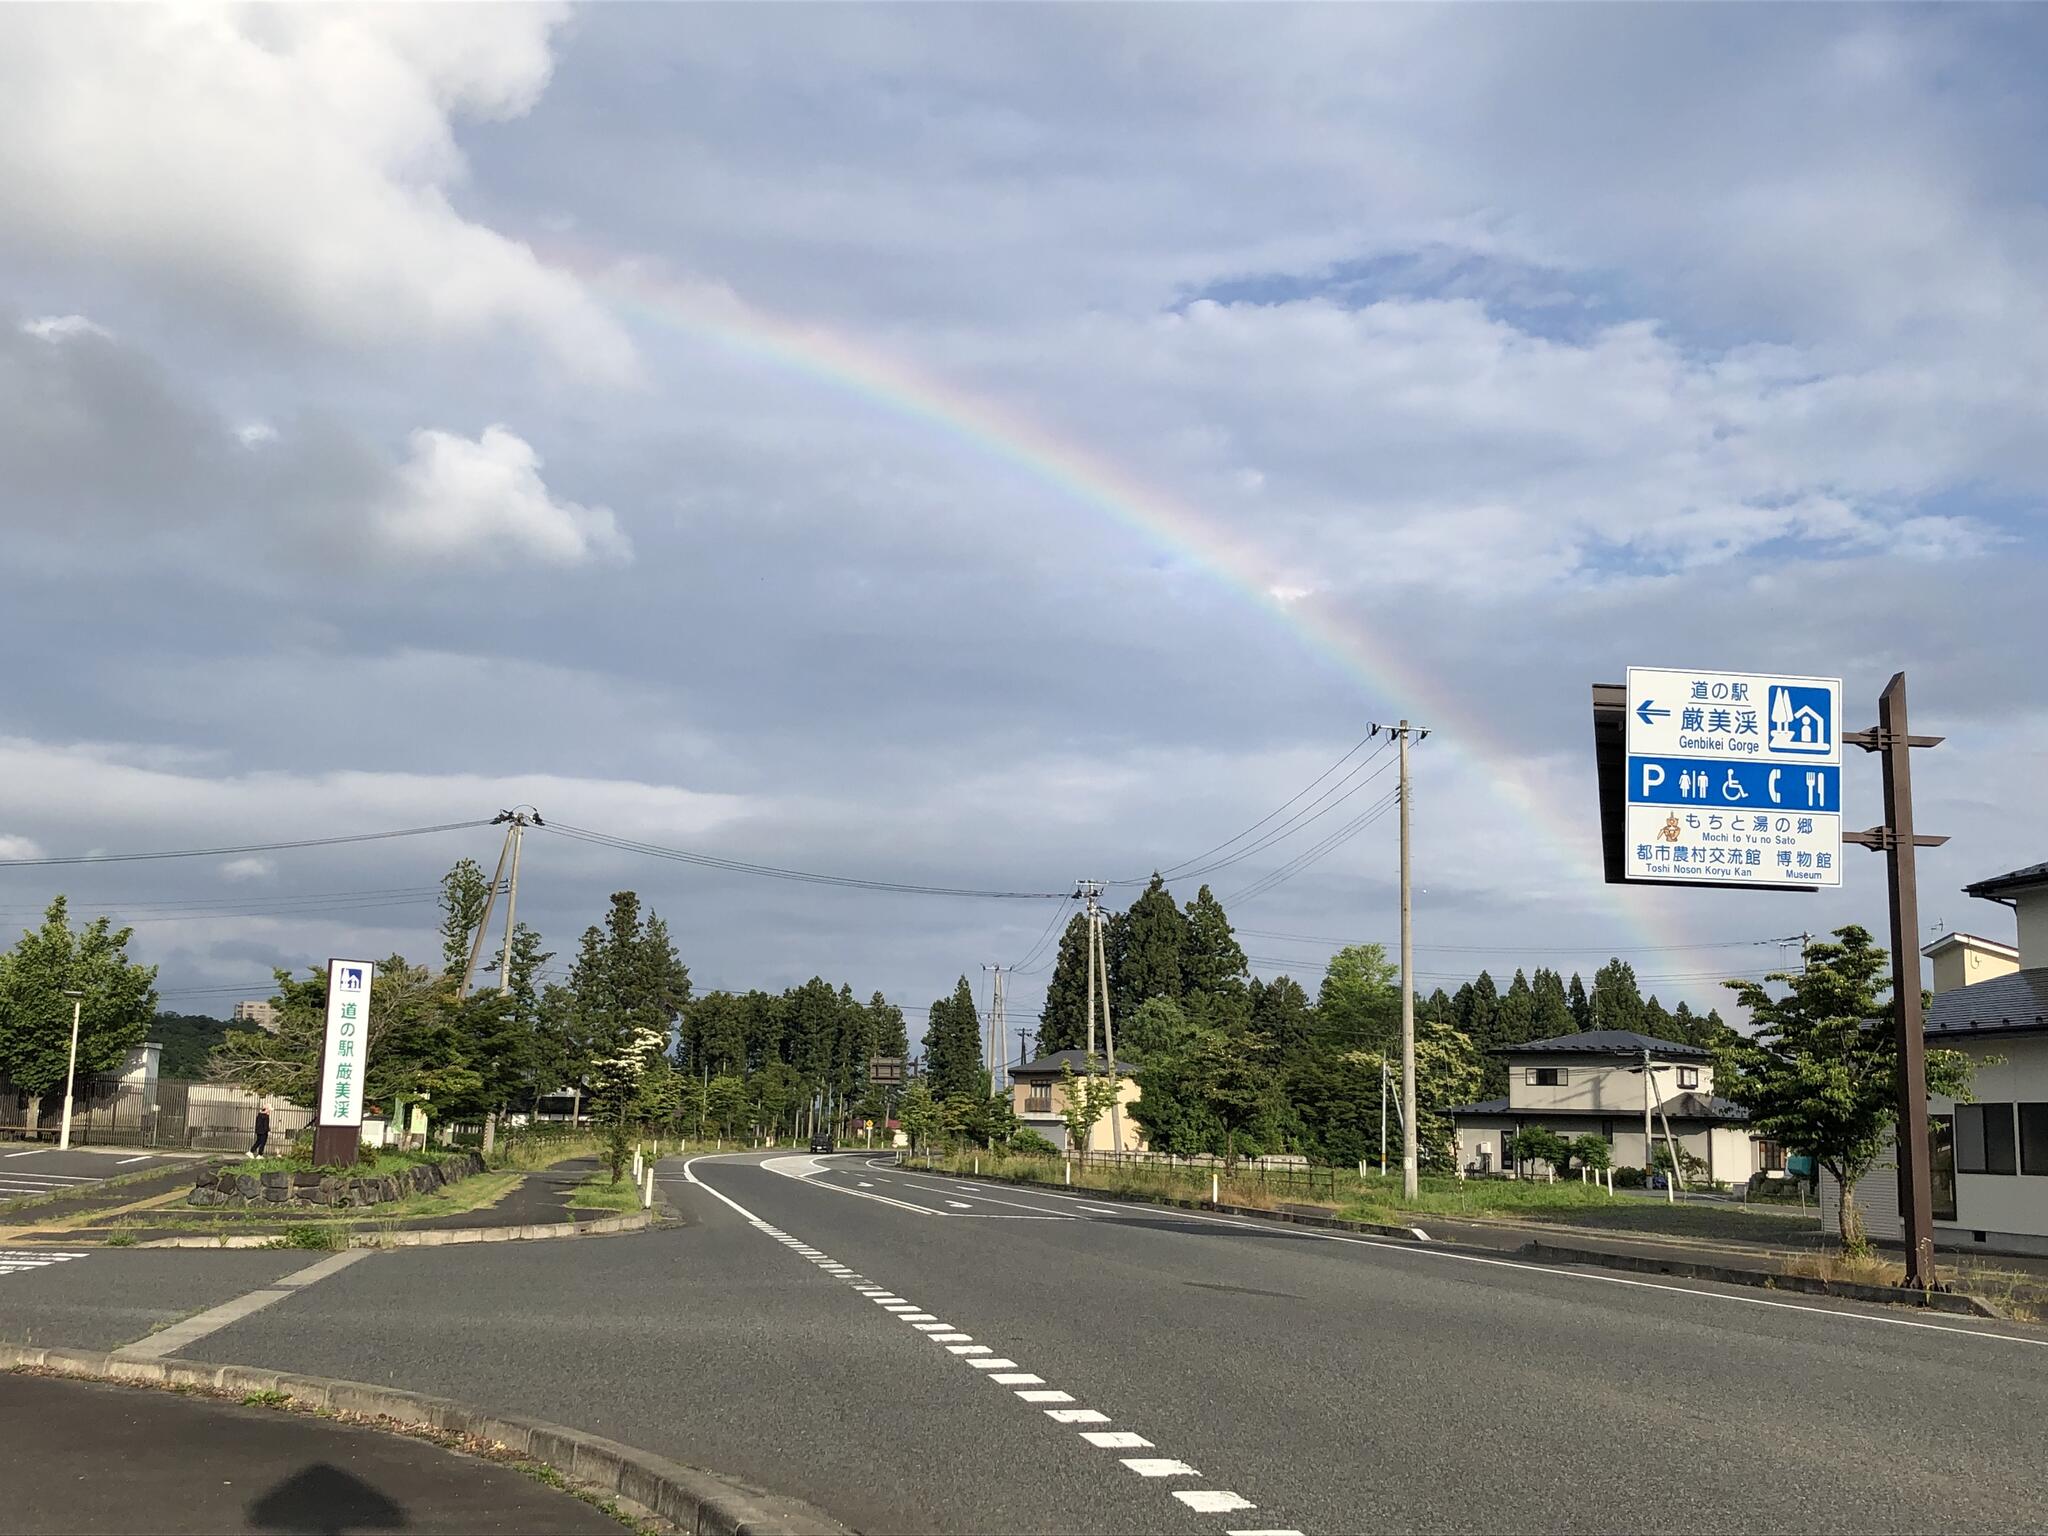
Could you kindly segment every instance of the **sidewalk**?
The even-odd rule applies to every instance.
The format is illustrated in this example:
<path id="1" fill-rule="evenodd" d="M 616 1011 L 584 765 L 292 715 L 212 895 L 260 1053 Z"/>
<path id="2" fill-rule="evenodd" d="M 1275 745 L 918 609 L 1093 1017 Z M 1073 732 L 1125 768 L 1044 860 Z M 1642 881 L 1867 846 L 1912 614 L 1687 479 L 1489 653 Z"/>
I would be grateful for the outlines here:
<path id="1" fill-rule="evenodd" d="M 620 1536 L 625 1527 L 598 1509 L 504 1464 L 471 1458 L 422 1440 L 302 1414 L 196 1396 L 70 1379 L 0 1372 L 0 1421 L 8 1424 L 7 1526 L 47 1533 L 126 1533 L 326 1532 L 404 1529 L 414 1533 L 555 1532 Z"/>

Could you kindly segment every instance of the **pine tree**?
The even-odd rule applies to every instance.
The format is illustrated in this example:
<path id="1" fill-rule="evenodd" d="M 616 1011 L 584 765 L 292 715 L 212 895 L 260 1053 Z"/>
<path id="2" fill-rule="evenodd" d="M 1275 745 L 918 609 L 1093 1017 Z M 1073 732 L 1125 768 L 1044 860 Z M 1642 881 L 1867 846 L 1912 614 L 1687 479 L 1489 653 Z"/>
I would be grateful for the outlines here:
<path id="1" fill-rule="evenodd" d="M 943 1101 L 957 1095 L 982 1096 L 984 1071 L 980 1035 L 980 1017 L 969 981 L 962 975 L 951 998 L 936 1001 L 929 1012 L 925 1041 L 925 1079 L 935 1100 Z"/>
<path id="2" fill-rule="evenodd" d="M 490 895 L 490 883 L 475 860 L 463 858 L 443 876 L 441 902 L 443 917 L 441 929 L 443 968 L 446 973 L 459 979 L 467 966 L 471 947 Z"/>
<path id="3" fill-rule="evenodd" d="M 1593 1028 L 1593 1015 L 1592 1008 L 1580 975 L 1575 972 L 1571 979 L 1567 994 L 1567 1004 L 1576 1030 L 1581 1032 Z"/>
<path id="4" fill-rule="evenodd" d="M 1304 989 L 1291 976 L 1281 975 L 1270 982 L 1254 979 L 1249 988 L 1252 1028 L 1273 1042 L 1276 1062 L 1286 1063 L 1308 1051 L 1316 1026 L 1316 1014 Z"/>
<path id="5" fill-rule="evenodd" d="M 1041 1013 L 1037 1048 L 1041 1056 L 1061 1050 L 1083 1048 L 1087 1041 L 1088 954 L 1088 923 L 1086 915 L 1078 912 L 1065 928 Z"/>
<path id="6" fill-rule="evenodd" d="M 1644 1005 L 1632 966 L 1615 956 L 1596 972 L 1591 1000 L 1592 1027 L 1604 1030 L 1642 1031 L 1644 1023 Z"/>
<path id="7" fill-rule="evenodd" d="M 1215 992 L 1231 988 L 1245 987 L 1249 968 L 1244 952 L 1236 940 L 1225 910 L 1206 884 L 1199 889 L 1196 899 L 1186 904 L 1185 947 L 1182 963 L 1182 981 L 1187 991 Z"/>
<path id="8" fill-rule="evenodd" d="M 1684 1043 L 1684 1036 L 1674 1029 L 1672 1016 L 1653 993 L 1644 1003 L 1640 1028 L 1642 1033 L 1652 1038 Z"/>

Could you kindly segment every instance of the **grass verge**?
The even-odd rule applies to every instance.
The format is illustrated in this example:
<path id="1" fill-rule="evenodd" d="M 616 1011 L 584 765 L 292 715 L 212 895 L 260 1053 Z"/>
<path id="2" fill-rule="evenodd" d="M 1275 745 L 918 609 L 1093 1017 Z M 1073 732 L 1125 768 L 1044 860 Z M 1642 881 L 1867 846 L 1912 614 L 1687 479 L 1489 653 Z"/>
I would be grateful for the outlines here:
<path id="1" fill-rule="evenodd" d="M 571 1209 L 595 1209 L 629 1213 L 642 1209 L 640 1192 L 630 1179 L 612 1183 L 608 1170 L 601 1169 L 576 1187 L 572 1192 L 567 1203 Z"/>
<path id="2" fill-rule="evenodd" d="M 477 1174 L 440 1190 L 373 1207 L 332 1209 L 276 1206 L 214 1210 L 180 1208 L 160 1219 L 130 1219 L 113 1228 L 79 1228 L 83 1232 L 107 1231 L 106 1244 L 133 1244 L 137 1232 L 165 1235 L 230 1233 L 240 1229 L 274 1227 L 287 1221 L 286 1234 L 296 1230 L 356 1230 L 465 1214 L 493 1205 L 518 1185 L 524 1175 L 514 1172 Z M 289 1246 L 321 1246 L 313 1244 L 285 1244 Z"/>

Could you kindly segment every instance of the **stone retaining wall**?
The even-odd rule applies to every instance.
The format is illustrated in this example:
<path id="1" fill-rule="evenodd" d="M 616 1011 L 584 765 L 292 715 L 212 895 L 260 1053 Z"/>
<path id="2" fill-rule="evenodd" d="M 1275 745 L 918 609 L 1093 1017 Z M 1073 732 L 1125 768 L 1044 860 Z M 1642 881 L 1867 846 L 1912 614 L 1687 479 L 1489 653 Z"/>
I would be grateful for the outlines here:
<path id="1" fill-rule="evenodd" d="M 366 1166 L 353 1171 L 290 1171 L 242 1172 L 231 1166 L 201 1170 L 187 1202 L 201 1206 L 240 1206 L 365 1207 L 401 1200 L 415 1194 L 428 1193 L 484 1171 L 482 1157 L 475 1153 L 457 1153 L 433 1163 L 409 1164 L 381 1174 Z"/>

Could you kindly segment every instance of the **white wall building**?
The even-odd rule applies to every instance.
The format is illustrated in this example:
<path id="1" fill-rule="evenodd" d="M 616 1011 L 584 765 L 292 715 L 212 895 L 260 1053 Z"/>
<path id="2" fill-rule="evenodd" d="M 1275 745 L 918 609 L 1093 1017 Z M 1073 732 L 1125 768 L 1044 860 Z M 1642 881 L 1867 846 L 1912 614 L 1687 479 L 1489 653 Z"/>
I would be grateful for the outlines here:
<path id="1" fill-rule="evenodd" d="M 1459 1143 L 1459 1166 L 1471 1174 L 1495 1173 L 1511 1166 L 1506 1139 L 1526 1127 L 1541 1127 L 1569 1140 L 1592 1133 L 1608 1141 L 1614 1167 L 1650 1167 L 1644 1129 L 1647 1054 L 1647 1101 L 1653 1110 L 1653 1139 L 1664 1143 L 1667 1118 L 1672 1139 L 1705 1166 L 1708 1180 L 1742 1185 L 1759 1169 L 1783 1169 L 1783 1155 L 1773 1144 L 1755 1142 L 1746 1129 L 1746 1111 L 1714 1094 L 1712 1057 L 1705 1049 L 1625 1031 L 1596 1030 L 1504 1047 L 1498 1052 L 1508 1065 L 1509 1095 L 1452 1110 Z"/>
<path id="2" fill-rule="evenodd" d="M 2048 1253 L 2048 862 L 1966 886 L 1967 894 L 2013 907 L 2017 921 L 2017 946 L 1967 935 L 1946 935 L 1922 951 L 1933 959 L 1935 995 L 1925 1024 L 1928 1047 L 1961 1050 L 1975 1065 L 1968 1104 L 1937 1096 L 1929 1099 L 1929 1135 L 1937 1245 L 1951 1249 Z M 1856 1188 L 1857 1206 L 1871 1237 L 1903 1239 L 1895 1163 L 1888 1153 Z M 1824 1217 L 1833 1226 L 1840 1194 L 1834 1180 L 1822 1173 L 1820 1191 Z"/>

